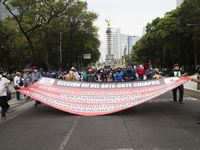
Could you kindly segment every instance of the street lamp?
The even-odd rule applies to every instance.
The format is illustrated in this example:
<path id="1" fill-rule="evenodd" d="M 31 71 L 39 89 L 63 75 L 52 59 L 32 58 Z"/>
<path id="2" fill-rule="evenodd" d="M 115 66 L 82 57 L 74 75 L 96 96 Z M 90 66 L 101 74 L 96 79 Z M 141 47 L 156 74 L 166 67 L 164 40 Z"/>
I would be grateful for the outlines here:
<path id="1" fill-rule="evenodd" d="M 60 32 L 60 67 L 62 71 L 62 34 L 63 34 L 68 31 L 76 28 L 82 28 L 80 27 L 73 27 L 75 28 L 71 28 L 66 30 L 62 32 Z"/>

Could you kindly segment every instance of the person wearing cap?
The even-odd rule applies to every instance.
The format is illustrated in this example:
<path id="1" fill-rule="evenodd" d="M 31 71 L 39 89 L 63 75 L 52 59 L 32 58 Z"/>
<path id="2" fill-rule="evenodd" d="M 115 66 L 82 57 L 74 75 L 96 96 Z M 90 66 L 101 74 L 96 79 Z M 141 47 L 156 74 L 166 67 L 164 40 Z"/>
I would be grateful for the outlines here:
<path id="1" fill-rule="evenodd" d="M 136 79 L 135 73 L 136 72 L 132 71 L 132 67 L 130 66 L 128 66 L 127 70 L 123 72 L 122 79 L 125 81 L 132 81 Z"/>
<path id="2" fill-rule="evenodd" d="M 29 78 L 30 74 L 29 76 L 29 70 L 26 70 L 26 72 L 24 76 L 23 77 L 24 83 L 24 87 L 28 87 L 29 85 Z M 25 93 L 23 99 L 26 99 L 26 96 Z M 28 95 L 27 100 L 31 98 L 29 97 Z"/>
<path id="3" fill-rule="evenodd" d="M 86 81 L 89 82 L 95 82 L 96 80 L 95 81 L 95 76 L 94 76 L 91 68 L 90 70 L 89 68 L 87 77 Z"/>
<path id="4" fill-rule="evenodd" d="M 74 71 L 76 70 L 74 69 L 76 68 L 72 67 L 69 73 L 69 80 L 72 80 L 77 81 L 77 79 L 76 75 Z"/>
<path id="5" fill-rule="evenodd" d="M 46 77 L 46 75 L 43 70 L 44 69 L 40 68 L 40 72 L 39 72 L 42 77 Z"/>
<path id="6" fill-rule="evenodd" d="M 183 100 L 184 90 L 183 84 L 178 87 L 172 90 L 173 92 L 173 100 L 175 105 L 177 102 L 177 89 L 179 89 L 180 96 L 179 99 L 180 104 L 184 104 Z M 179 65 L 178 64 L 174 64 L 174 69 L 170 72 L 168 76 L 171 77 L 177 77 L 182 78 L 180 77 L 185 76 L 188 74 L 184 72 L 186 71 L 184 71 L 179 69 Z"/>
<path id="7" fill-rule="evenodd" d="M 147 76 L 147 80 L 153 79 L 154 74 L 153 69 L 152 67 L 154 66 L 150 65 L 149 66 L 147 70 L 146 69 L 145 75 Z"/>
<path id="8" fill-rule="evenodd" d="M 14 78 L 14 87 L 16 91 L 16 94 L 18 102 L 20 99 L 20 92 L 17 91 L 17 90 L 21 88 L 20 84 L 21 78 L 21 73 L 20 72 L 16 72 L 16 76 Z"/>
<path id="9" fill-rule="evenodd" d="M 139 75 L 139 80 L 143 80 L 145 72 L 143 65 L 141 64 L 138 70 L 137 71 L 138 77 Z"/>
<path id="10" fill-rule="evenodd" d="M 1 116 L 3 121 L 4 120 L 6 119 L 6 114 L 7 104 L 6 106 L 7 102 L 7 94 L 6 90 L 9 86 L 11 84 L 10 80 L 9 80 L 6 78 L 2 77 L 2 74 L 0 74 L 0 105 L 2 109 Z"/>

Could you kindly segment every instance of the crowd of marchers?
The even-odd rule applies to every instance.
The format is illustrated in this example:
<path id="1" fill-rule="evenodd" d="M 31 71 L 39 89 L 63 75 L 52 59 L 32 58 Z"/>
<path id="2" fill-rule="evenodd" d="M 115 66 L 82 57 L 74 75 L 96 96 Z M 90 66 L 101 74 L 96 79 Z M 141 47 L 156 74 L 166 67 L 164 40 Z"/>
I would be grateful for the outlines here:
<path id="1" fill-rule="evenodd" d="M 154 69 L 150 61 L 146 66 L 141 64 L 137 67 L 128 66 L 127 68 L 123 69 L 119 68 L 111 69 L 98 68 L 94 70 L 90 69 L 86 70 L 77 70 L 73 67 L 68 71 L 63 72 L 54 70 L 55 71 L 49 71 L 45 72 L 41 67 L 38 72 L 37 66 L 33 66 L 31 70 L 26 70 L 23 75 L 19 72 L 13 72 L 11 75 L 6 72 L 0 72 L 0 105 L 2 108 L 2 120 L 6 120 L 6 112 L 8 112 L 9 107 L 8 101 L 11 100 L 11 83 L 13 80 L 13 85 L 16 91 L 16 95 L 17 100 L 19 101 L 25 99 L 28 101 L 31 98 L 25 95 L 24 94 L 21 100 L 20 92 L 17 91 L 19 89 L 22 87 L 27 87 L 35 83 L 41 77 L 54 78 L 64 80 L 68 80 L 88 82 L 118 82 L 122 81 L 127 82 L 137 80 L 144 80 L 144 78 L 148 80 L 162 78 L 164 77 L 158 71 Z M 177 102 L 177 88 L 180 94 L 179 101 L 180 104 L 184 104 L 183 99 L 184 90 L 183 85 L 173 89 L 173 101 L 175 105 Z M 169 73 L 168 77 L 182 77 L 188 75 L 181 69 L 180 69 L 178 64 L 174 64 L 174 69 Z M 35 108 L 41 102 L 35 100 Z M 200 84 L 200 80 L 192 79 L 192 81 L 199 82 Z M 196 122 L 200 124 L 200 121 Z"/>

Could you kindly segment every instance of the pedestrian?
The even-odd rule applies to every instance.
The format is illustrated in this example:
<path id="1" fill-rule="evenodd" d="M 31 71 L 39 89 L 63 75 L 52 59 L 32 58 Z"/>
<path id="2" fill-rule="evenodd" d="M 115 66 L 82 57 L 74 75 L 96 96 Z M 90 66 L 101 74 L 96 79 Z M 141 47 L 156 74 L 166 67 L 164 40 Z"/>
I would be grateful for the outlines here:
<path id="1" fill-rule="evenodd" d="M 122 77 L 124 81 L 132 81 L 136 79 L 135 73 L 136 72 L 132 71 L 132 67 L 130 66 L 128 66 L 127 70 L 123 72 L 123 73 Z"/>
<path id="2" fill-rule="evenodd" d="M 123 73 L 124 72 L 122 72 L 120 67 L 118 67 L 117 72 L 115 74 L 115 81 L 122 81 L 123 79 L 122 80 Z"/>
<path id="3" fill-rule="evenodd" d="M 102 73 L 98 67 L 97 70 L 95 74 L 96 81 L 100 81 L 99 82 L 103 80 L 101 79 Z"/>
<path id="4" fill-rule="evenodd" d="M 173 92 L 173 100 L 175 105 L 177 102 L 177 89 L 179 89 L 180 96 L 179 99 L 180 104 L 184 104 L 183 100 L 184 90 L 183 84 L 178 87 L 172 90 Z M 179 69 L 179 65 L 178 64 L 174 64 L 174 69 L 170 72 L 168 76 L 171 77 L 177 77 L 182 78 L 180 77 L 185 76 L 188 74 L 184 72 L 186 71 L 184 71 Z"/>
<path id="5" fill-rule="evenodd" d="M 86 70 L 84 70 L 83 75 L 83 81 L 86 81 L 87 80 L 87 76 L 88 74 Z"/>
<path id="6" fill-rule="evenodd" d="M 107 73 L 106 69 L 103 69 L 103 71 L 101 77 L 102 81 L 107 81 Z"/>
<path id="7" fill-rule="evenodd" d="M 32 72 L 29 77 L 29 85 L 31 85 L 35 83 L 36 81 L 37 83 L 37 79 L 38 81 L 41 76 L 41 73 L 37 72 L 37 67 L 33 66 L 32 68 Z M 38 107 L 36 106 L 42 102 L 38 102 L 40 101 L 35 100 L 35 107 Z"/>
<path id="8" fill-rule="evenodd" d="M 95 81 L 95 76 L 92 71 L 92 69 L 90 69 L 89 68 L 87 77 L 86 81 L 89 82 L 95 82 L 96 80 Z"/>
<path id="9" fill-rule="evenodd" d="M 139 77 L 139 80 L 143 80 L 145 72 L 144 68 L 141 63 L 139 70 L 138 68 L 137 73 Z"/>
<path id="10" fill-rule="evenodd" d="M 21 88 L 23 81 L 22 81 L 20 76 L 21 76 L 21 73 L 20 72 L 16 72 L 16 76 L 14 77 L 14 87 L 16 91 L 16 96 L 18 101 L 20 100 L 20 92 L 17 91 L 19 89 Z M 21 82 L 22 82 L 22 83 Z"/>
<path id="11" fill-rule="evenodd" d="M 153 79 L 154 73 L 153 72 L 153 68 L 152 67 L 154 66 L 150 65 L 149 66 L 145 73 L 147 77 L 147 80 Z"/>
<path id="12" fill-rule="evenodd" d="M 40 67 L 40 72 L 38 73 L 40 73 L 42 77 L 46 77 L 46 75 L 43 69 L 41 68 Z"/>
<path id="13" fill-rule="evenodd" d="M 27 70 L 25 75 L 23 77 L 24 83 L 24 87 L 28 87 L 29 85 L 29 78 L 30 74 L 29 76 L 29 70 Z M 26 96 L 25 93 L 23 99 L 26 99 Z M 28 96 L 27 99 L 28 100 L 31 98 Z"/>
<path id="14" fill-rule="evenodd" d="M 115 79 L 115 75 L 114 70 L 111 70 L 109 76 L 110 77 L 110 81 L 114 81 Z"/>
<path id="15" fill-rule="evenodd" d="M 196 82 L 200 84 L 200 80 L 198 79 L 192 78 L 192 80 L 190 80 Z M 198 123 L 196 124 L 200 124 L 200 120 L 196 122 Z"/>
<path id="16" fill-rule="evenodd" d="M 0 74 L 0 105 L 2 109 L 1 115 L 2 119 L 2 120 L 6 120 L 6 116 L 7 104 L 6 106 L 7 102 L 7 97 L 6 88 L 8 88 L 11 83 L 10 80 L 6 79 L 7 78 L 2 77 L 2 74 Z"/>
<path id="17" fill-rule="evenodd" d="M 72 80 L 77 81 L 76 72 L 75 74 L 75 69 L 76 68 L 72 67 L 69 73 L 69 80 Z"/>

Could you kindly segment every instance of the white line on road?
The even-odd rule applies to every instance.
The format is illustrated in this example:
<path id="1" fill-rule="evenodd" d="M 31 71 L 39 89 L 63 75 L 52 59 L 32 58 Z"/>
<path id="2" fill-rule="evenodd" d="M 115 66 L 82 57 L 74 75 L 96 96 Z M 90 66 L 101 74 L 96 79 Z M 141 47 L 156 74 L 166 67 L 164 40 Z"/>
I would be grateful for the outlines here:
<path id="1" fill-rule="evenodd" d="M 67 134 L 63 141 L 58 150 L 63 150 L 67 143 L 75 128 L 80 118 L 80 115 L 77 120 L 76 120 Z"/>

